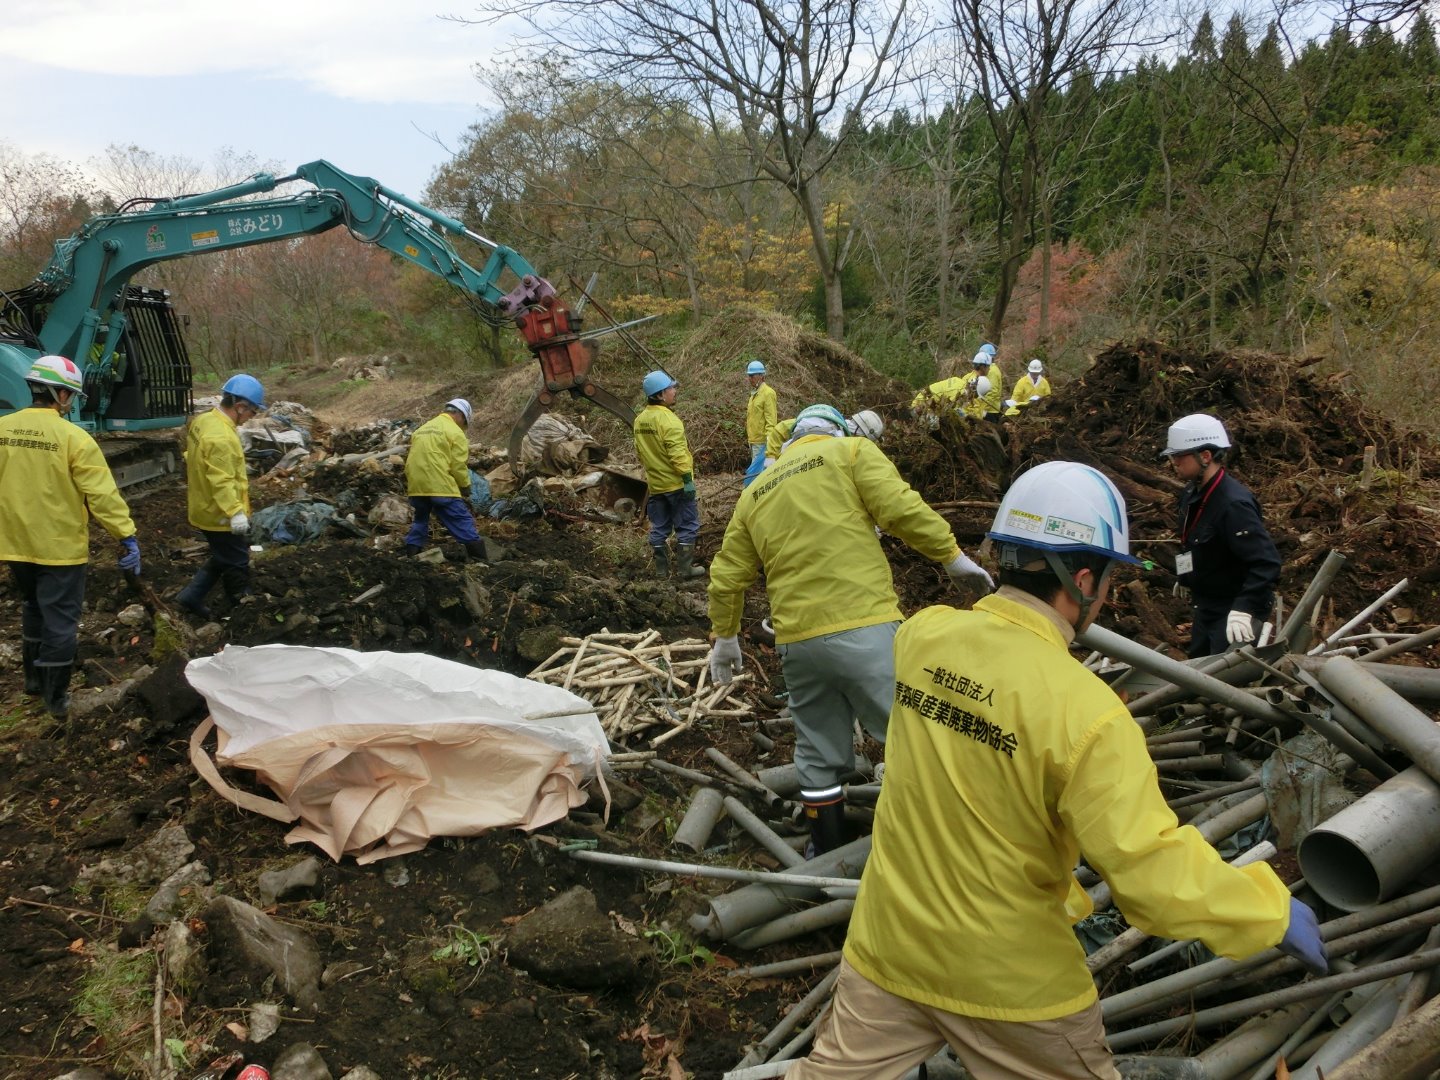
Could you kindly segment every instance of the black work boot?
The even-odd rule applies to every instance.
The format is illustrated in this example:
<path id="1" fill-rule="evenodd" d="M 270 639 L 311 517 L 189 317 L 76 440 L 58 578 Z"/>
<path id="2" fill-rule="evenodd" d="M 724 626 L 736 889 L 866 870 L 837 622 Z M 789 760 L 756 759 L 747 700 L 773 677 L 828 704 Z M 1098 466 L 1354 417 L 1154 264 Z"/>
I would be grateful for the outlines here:
<path id="1" fill-rule="evenodd" d="M 58 719 L 67 719 L 69 712 L 69 696 L 68 691 L 73 665 L 67 664 L 56 666 L 45 666 L 38 668 L 41 678 L 44 704 L 49 714 Z"/>
<path id="2" fill-rule="evenodd" d="M 214 566 L 208 562 L 199 569 L 191 580 L 176 596 L 176 602 L 182 610 L 201 618 L 210 618 L 210 612 L 205 602 L 206 597 L 217 581 L 219 576 Z"/>
<path id="3" fill-rule="evenodd" d="M 39 670 L 35 665 L 40 649 L 40 641 L 22 640 L 22 657 L 24 681 L 24 691 L 27 695 L 38 696 L 42 694 L 43 684 Z"/>
<path id="4" fill-rule="evenodd" d="M 804 801 L 804 814 L 811 827 L 811 839 L 805 850 L 805 858 L 810 859 L 841 846 L 846 843 L 843 794 L 824 802 Z"/>
<path id="5" fill-rule="evenodd" d="M 676 576 L 683 581 L 706 576 L 706 569 L 693 565 L 694 545 L 676 544 Z"/>
<path id="6" fill-rule="evenodd" d="M 402 550 L 402 554 L 411 557 L 419 555 L 423 550 L 423 546 L 416 544 L 406 543 Z"/>
<path id="7" fill-rule="evenodd" d="M 480 562 L 488 561 L 488 552 L 483 538 L 475 541 L 467 542 L 463 545 L 469 559 Z"/>
<path id="8" fill-rule="evenodd" d="M 252 594 L 251 581 L 251 572 L 249 566 L 227 566 L 221 570 L 220 580 L 227 597 L 233 603 L 238 603 L 244 598 Z"/>
<path id="9" fill-rule="evenodd" d="M 657 577 L 663 580 L 669 578 L 670 568 L 668 549 L 663 546 L 656 546 L 652 548 L 654 556 L 654 563 Z"/>

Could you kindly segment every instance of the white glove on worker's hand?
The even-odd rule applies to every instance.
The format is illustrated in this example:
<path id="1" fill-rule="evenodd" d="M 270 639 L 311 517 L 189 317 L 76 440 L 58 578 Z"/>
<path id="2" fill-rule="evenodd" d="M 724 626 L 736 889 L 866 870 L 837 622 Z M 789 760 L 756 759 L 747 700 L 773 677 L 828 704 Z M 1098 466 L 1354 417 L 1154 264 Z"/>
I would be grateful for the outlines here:
<path id="1" fill-rule="evenodd" d="M 977 586 L 982 584 L 988 590 L 994 590 L 994 583 L 989 573 L 962 552 L 955 559 L 945 565 L 945 570 L 956 583 Z"/>
<path id="2" fill-rule="evenodd" d="M 1188 602 L 1190 598 L 1190 590 L 1177 580 L 1172 587 L 1172 596 L 1183 601 Z"/>
<path id="3" fill-rule="evenodd" d="M 777 459 L 775 457 L 765 456 L 763 464 L 763 468 L 766 469 L 774 465 Z"/>
<path id="4" fill-rule="evenodd" d="M 243 511 L 235 513 L 230 519 L 229 527 L 232 534 L 241 535 L 248 533 L 249 527 L 249 518 Z"/>
<path id="5" fill-rule="evenodd" d="M 709 670 L 712 683 L 718 685 L 728 684 L 743 669 L 743 657 L 737 636 L 716 637 L 709 658 Z"/>
<path id="6" fill-rule="evenodd" d="M 1227 614 L 1226 629 L 1227 640 L 1231 645 L 1248 643 L 1254 640 L 1255 636 L 1252 616 L 1247 612 L 1232 610 Z"/>

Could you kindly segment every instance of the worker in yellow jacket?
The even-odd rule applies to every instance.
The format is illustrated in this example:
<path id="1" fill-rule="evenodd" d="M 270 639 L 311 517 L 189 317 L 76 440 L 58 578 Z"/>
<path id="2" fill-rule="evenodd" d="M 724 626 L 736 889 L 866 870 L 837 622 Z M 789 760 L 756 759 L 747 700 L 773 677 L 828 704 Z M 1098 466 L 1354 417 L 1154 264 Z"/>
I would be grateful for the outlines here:
<path id="1" fill-rule="evenodd" d="M 777 463 L 740 496 L 711 570 L 709 616 L 715 641 L 709 658 L 712 681 L 728 683 L 744 664 L 738 640 L 745 590 L 763 573 L 797 737 L 795 756 L 814 854 L 843 844 L 842 778 L 854 768 L 853 725 L 857 717 L 870 735 L 883 742 L 894 691 L 892 643 L 902 615 L 876 525 L 939 564 L 954 578 L 991 586 L 988 574 L 961 551 L 946 520 L 930 508 L 871 439 L 850 437 L 846 419 L 830 405 L 813 405 L 800 412 L 793 434 Z"/>
<path id="2" fill-rule="evenodd" d="M 776 392 L 766 381 L 767 368 L 758 358 L 749 361 L 745 372 L 750 388 L 750 395 L 747 407 L 746 430 L 751 457 L 742 486 L 748 486 L 763 468 L 768 432 L 778 421 L 778 405 Z"/>
<path id="3" fill-rule="evenodd" d="M 694 549 L 700 526 L 700 519 L 692 459 L 683 423 L 673 409 L 679 383 L 665 371 L 655 370 L 646 374 L 641 382 L 648 404 L 635 418 L 633 430 L 637 454 L 646 474 L 647 490 L 646 513 L 651 525 L 649 539 L 657 575 L 661 578 L 668 578 L 670 567 L 668 546 L 671 533 L 675 535 L 675 567 L 678 578 L 685 581 L 705 576 L 705 569 L 694 564 Z"/>
<path id="4" fill-rule="evenodd" d="M 1315 917 L 1263 862 L 1235 869 L 1166 806 L 1141 732 L 1116 694 L 1069 653 L 1070 643 L 1104 607 L 1114 564 L 1131 561 L 1123 497 L 1100 471 L 1072 462 L 1050 462 L 1023 474 L 1005 494 L 989 536 L 999 550 L 1001 588 L 966 611 L 939 605 L 920 611 L 901 628 L 895 642 L 895 698 L 873 843 L 852 918 L 831 1011 L 820 1025 L 810 1058 L 787 1073 L 789 1080 L 894 1080 L 948 1043 L 975 1080 L 1119 1078 L 1106 1044 L 1096 990 L 1071 925 L 1090 912 L 1090 900 L 1071 874 L 1079 855 L 1104 876 L 1129 924 L 1155 936 L 1198 939 L 1224 957 L 1243 958 L 1276 945 L 1318 974 L 1326 971 L 1326 954 Z"/>
<path id="5" fill-rule="evenodd" d="M 249 503 L 247 470 L 237 427 L 264 410 L 264 388 L 258 380 L 247 374 L 236 374 L 223 384 L 220 404 L 190 422 L 186 440 L 187 509 L 189 523 L 200 531 L 208 546 L 208 558 L 176 598 L 180 608 L 203 619 L 211 616 L 205 600 L 217 581 L 233 603 L 250 593 Z"/>
<path id="6" fill-rule="evenodd" d="M 0 419 L 0 559 L 8 563 L 21 596 L 22 663 L 25 693 L 41 697 L 48 712 L 58 718 L 68 717 L 68 689 L 74 664 L 89 552 L 88 523 L 91 513 L 121 545 L 119 564 L 123 572 L 139 575 L 141 563 L 135 527 L 99 446 L 89 434 L 66 418 L 73 402 L 83 398 L 83 377 L 77 365 L 65 357 L 46 356 L 34 361 L 24 379 L 31 391 L 31 404 Z"/>
<path id="7" fill-rule="evenodd" d="M 469 444 L 466 433 L 473 412 L 467 399 L 457 398 L 447 402 L 442 412 L 414 431 L 406 461 L 407 496 L 414 512 L 413 522 L 405 538 L 404 554 L 419 554 L 428 542 L 432 512 L 472 559 L 484 560 L 487 554 L 484 542 L 478 532 L 469 501 L 472 483 L 469 467 Z"/>
<path id="8" fill-rule="evenodd" d="M 933 429 L 941 417 L 964 412 L 962 397 L 966 394 L 969 377 L 953 376 L 933 382 L 916 394 L 911 403 L 911 411 L 916 417 L 930 421 Z"/>
<path id="9" fill-rule="evenodd" d="M 1003 374 L 994 359 L 996 347 L 986 342 L 972 359 L 972 370 L 961 378 L 965 385 L 961 395 L 965 403 L 964 413 L 973 419 L 999 420 L 1003 410 Z M 981 379 L 985 380 L 984 389 L 980 384 Z"/>
<path id="10" fill-rule="evenodd" d="M 1044 372 L 1043 362 L 1035 357 L 1028 364 L 1027 373 L 1019 378 L 1014 387 L 1010 400 L 1007 404 L 1007 415 L 1012 415 L 1019 410 L 1052 394 L 1052 388 Z"/>
<path id="11" fill-rule="evenodd" d="M 884 421 L 877 412 L 868 409 L 859 411 L 846 419 L 847 435 L 862 437 L 878 443 L 884 432 Z M 778 458 L 785 443 L 790 439 L 799 418 L 789 418 L 778 422 L 770 428 L 765 449 L 764 468 L 770 468 Z"/>

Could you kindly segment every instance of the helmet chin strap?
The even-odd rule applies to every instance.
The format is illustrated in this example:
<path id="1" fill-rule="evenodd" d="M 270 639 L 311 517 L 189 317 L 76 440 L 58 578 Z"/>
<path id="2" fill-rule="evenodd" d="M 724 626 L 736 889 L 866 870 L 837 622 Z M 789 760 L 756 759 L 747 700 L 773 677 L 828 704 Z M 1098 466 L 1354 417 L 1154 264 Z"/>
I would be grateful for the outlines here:
<path id="1" fill-rule="evenodd" d="M 1095 590 L 1092 595 L 1084 595 L 1074 580 L 1074 574 L 1066 567 L 1058 553 L 1047 550 L 1043 552 L 1045 560 L 1060 581 L 1065 592 L 1079 607 L 1079 618 L 1075 625 L 1078 630 L 1089 622 L 1091 608 L 1102 592 L 1115 564 L 1114 558 L 1107 560 L 1106 565 L 1096 580 Z"/>

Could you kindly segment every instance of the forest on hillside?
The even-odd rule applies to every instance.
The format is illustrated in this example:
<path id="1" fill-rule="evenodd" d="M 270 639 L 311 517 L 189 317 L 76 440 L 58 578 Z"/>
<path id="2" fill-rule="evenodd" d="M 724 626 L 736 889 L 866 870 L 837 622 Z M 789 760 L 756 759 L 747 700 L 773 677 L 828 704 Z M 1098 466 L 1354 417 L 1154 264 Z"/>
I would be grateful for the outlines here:
<path id="1" fill-rule="evenodd" d="M 714 22 L 690 0 L 489 0 L 488 11 L 527 20 L 534 35 L 503 63 L 477 73 L 500 105 L 478 119 L 420 197 L 523 255 L 566 291 L 596 275 L 600 320 L 661 313 L 655 343 L 740 301 L 778 310 L 827 330 L 883 370 L 918 385 L 989 337 L 1015 359 L 1042 355 L 1058 373 L 1077 373 L 1102 342 L 1139 335 L 1198 350 L 1247 347 L 1319 358 L 1402 423 L 1423 424 L 1440 381 L 1440 352 L 1430 326 L 1440 290 L 1440 51 L 1431 19 L 1401 3 L 1372 18 L 1355 9 L 1280 6 L 1263 17 L 1205 11 L 1184 19 L 1150 0 L 958 1 L 938 15 L 876 0 L 733 0 Z M 507 364 L 523 356 L 518 340 L 482 323 L 446 285 L 336 232 L 168 264 L 152 274 L 191 316 L 191 346 L 203 371 L 325 361 L 348 352 L 402 352 L 421 365 Z M 54 239 L 131 198 L 205 190 L 269 165 L 233 155 L 206 167 L 112 146 L 86 169 L 0 145 L 0 288 L 24 284 L 46 263 Z"/>

